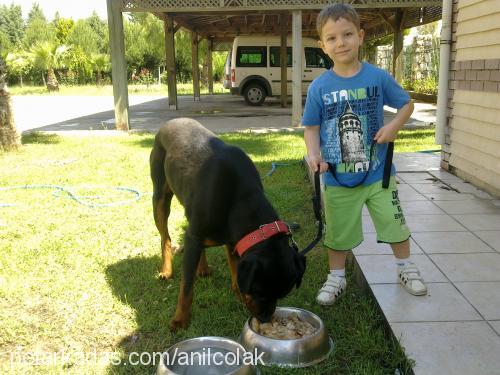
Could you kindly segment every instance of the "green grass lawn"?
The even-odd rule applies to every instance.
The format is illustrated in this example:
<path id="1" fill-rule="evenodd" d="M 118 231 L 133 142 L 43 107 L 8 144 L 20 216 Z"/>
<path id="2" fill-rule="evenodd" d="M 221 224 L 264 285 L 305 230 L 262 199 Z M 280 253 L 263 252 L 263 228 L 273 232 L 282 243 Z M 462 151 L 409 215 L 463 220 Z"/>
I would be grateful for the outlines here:
<path id="1" fill-rule="evenodd" d="M 80 85 L 72 86 L 60 85 L 60 90 L 57 92 L 48 92 L 45 86 L 29 86 L 25 85 L 24 87 L 16 86 L 9 87 L 10 95 L 56 95 L 79 96 L 89 96 L 113 95 L 113 89 L 112 85 L 105 85 L 101 86 L 91 85 Z M 153 84 L 149 85 L 141 84 L 129 84 L 128 89 L 129 95 L 161 95 L 168 96 L 168 89 L 166 84 Z M 192 95 L 193 91 L 193 87 L 192 83 L 177 83 L 177 91 L 178 95 Z M 222 82 L 214 82 L 214 94 L 229 94 L 229 90 L 223 88 Z M 208 87 L 202 86 L 200 89 L 201 94 L 208 94 Z"/>
<path id="2" fill-rule="evenodd" d="M 148 161 L 153 139 L 153 135 L 123 134 L 115 136 L 65 137 L 35 133 L 23 139 L 22 151 L 0 155 L 0 187 L 27 185 L 55 185 L 73 189 L 84 202 L 109 203 L 132 199 L 134 194 L 113 187 L 130 187 L 143 193 L 140 199 L 124 205 L 94 208 L 80 204 L 63 193 L 46 188 L 5 190 L 0 192 L 0 354 L 0 373 L 144 374 L 154 372 L 155 366 L 126 366 L 130 353 L 158 352 L 183 339 L 206 335 L 237 338 L 248 314 L 230 290 L 230 278 L 223 248 L 213 248 L 206 251 L 213 273 L 211 277 L 198 280 L 195 285 L 192 323 L 189 328 L 175 333 L 169 331 L 168 326 L 175 309 L 179 285 L 181 256 L 174 257 L 174 279 L 168 282 L 157 279 L 160 262 L 160 239 L 154 224 L 151 205 L 151 186 Z M 312 311 L 322 318 L 335 343 L 334 352 L 325 362 L 307 369 L 289 370 L 262 368 L 262 374 L 393 374 L 397 367 L 405 374 L 410 365 L 397 343 L 385 337 L 382 319 L 372 299 L 357 287 L 349 271 L 348 290 L 334 307 L 323 308 L 313 301 L 327 271 L 327 252 L 318 248 L 308 254 L 308 265 L 301 287 L 279 302 L 280 306 L 294 306 Z M 315 237 L 316 229 L 311 204 L 311 189 L 300 161 L 304 153 L 302 133 L 253 134 L 237 133 L 221 136 L 225 141 L 243 148 L 250 156 L 263 176 L 270 170 L 272 162 L 289 163 L 263 179 L 266 194 L 284 220 L 299 223 L 301 228 L 294 237 L 302 248 Z M 186 223 L 181 206 L 174 199 L 170 225 L 173 239 L 180 242 Z M 427 139 L 431 134 L 421 133 L 417 149 L 429 149 L 434 147 Z M 401 143 L 417 144 L 413 136 L 403 133 Z"/>

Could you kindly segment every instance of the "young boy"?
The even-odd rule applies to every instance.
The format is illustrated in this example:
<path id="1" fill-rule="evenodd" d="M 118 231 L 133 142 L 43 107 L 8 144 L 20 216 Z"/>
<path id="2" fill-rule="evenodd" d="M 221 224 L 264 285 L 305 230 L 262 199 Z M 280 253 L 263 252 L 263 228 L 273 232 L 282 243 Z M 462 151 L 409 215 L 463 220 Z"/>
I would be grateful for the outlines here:
<path id="1" fill-rule="evenodd" d="M 409 238 L 410 234 L 400 207 L 393 167 L 388 188 L 382 186 L 385 159 L 389 142 L 395 141 L 398 132 L 413 112 L 413 104 L 409 96 L 388 73 L 367 63 L 360 63 L 358 56 L 365 32 L 360 29 L 359 16 L 352 6 L 345 4 L 336 4 L 325 8 L 318 14 L 317 25 L 321 48 L 334 62 L 333 68 L 325 72 L 313 81 L 309 88 L 302 121 L 309 165 L 312 170 L 324 173 L 325 193 L 325 214 L 327 229 L 324 243 L 328 250 L 330 272 L 317 297 L 317 302 L 323 305 L 331 305 L 346 290 L 345 263 L 347 251 L 359 245 L 363 239 L 361 219 L 362 207 L 366 204 L 376 228 L 378 242 L 389 243 L 396 258 L 399 281 L 410 294 L 425 295 L 427 289 L 418 269 L 410 260 Z M 397 114 L 391 121 L 383 125 L 383 105 L 397 108 Z"/>

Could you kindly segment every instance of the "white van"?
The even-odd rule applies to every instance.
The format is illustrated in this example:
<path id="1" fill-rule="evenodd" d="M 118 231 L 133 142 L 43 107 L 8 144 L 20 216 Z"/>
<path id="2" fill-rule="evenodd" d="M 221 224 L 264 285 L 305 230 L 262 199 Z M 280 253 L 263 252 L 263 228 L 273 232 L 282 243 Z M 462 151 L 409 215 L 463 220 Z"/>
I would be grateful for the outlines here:
<path id="1" fill-rule="evenodd" d="M 280 40 L 280 36 L 260 36 L 250 35 L 248 36 L 239 36 L 234 39 L 231 55 L 231 94 L 236 95 L 242 95 L 247 103 L 251 105 L 261 105 L 267 96 L 281 96 Z M 333 67 L 330 59 L 322 50 L 315 39 L 309 38 L 302 38 L 302 93 L 304 96 L 311 81 L 327 69 Z M 287 93 L 292 94 L 292 37 L 287 39 Z"/>

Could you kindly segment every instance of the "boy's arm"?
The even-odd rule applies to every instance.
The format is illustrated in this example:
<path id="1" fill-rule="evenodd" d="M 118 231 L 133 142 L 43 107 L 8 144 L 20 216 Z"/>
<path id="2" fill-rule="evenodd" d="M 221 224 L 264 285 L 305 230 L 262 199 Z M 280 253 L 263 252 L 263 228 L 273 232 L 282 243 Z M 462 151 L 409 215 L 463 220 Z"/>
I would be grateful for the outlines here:
<path id="1" fill-rule="evenodd" d="M 410 117 L 414 109 L 414 105 L 412 99 L 405 105 L 398 110 L 396 116 L 376 133 L 374 140 L 379 144 L 383 143 L 392 142 L 396 139 L 398 133 Z"/>
<path id="2" fill-rule="evenodd" d="M 324 162 L 321 156 L 320 147 L 320 126 L 318 125 L 316 126 L 305 126 L 304 133 L 304 138 L 306 146 L 307 152 L 307 161 L 311 170 L 316 173 L 319 164 L 319 168 L 320 174 L 328 170 L 328 164 Z"/>

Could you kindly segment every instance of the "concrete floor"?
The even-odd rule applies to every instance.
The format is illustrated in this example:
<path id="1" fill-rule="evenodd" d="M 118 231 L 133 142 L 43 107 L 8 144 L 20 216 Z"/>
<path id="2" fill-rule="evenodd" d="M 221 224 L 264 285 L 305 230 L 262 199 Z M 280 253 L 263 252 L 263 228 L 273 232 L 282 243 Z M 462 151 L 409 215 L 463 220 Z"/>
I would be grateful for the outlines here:
<path id="1" fill-rule="evenodd" d="M 261 107 L 253 107 L 246 105 L 242 97 L 226 95 L 203 95 L 200 101 L 195 102 L 191 96 L 180 96 L 177 112 L 168 110 L 167 98 L 154 96 L 129 96 L 130 109 L 129 113 L 131 130 L 156 132 L 163 123 L 172 118 L 179 117 L 191 117 L 197 119 L 206 127 L 217 133 L 241 130 L 283 129 L 291 127 L 291 106 L 282 109 L 278 100 L 274 98 L 268 98 Z M 17 128 L 21 132 L 34 129 L 45 131 L 66 131 L 71 132 L 93 130 L 111 130 L 115 128 L 114 121 L 113 98 L 109 96 L 50 96 L 17 96 L 13 97 L 14 114 Z M 432 125 L 435 120 L 436 105 L 417 102 L 414 114 L 408 123 L 408 127 L 418 127 Z M 385 114 L 388 120 L 394 115 L 393 111 L 387 110 Z"/>
<path id="2" fill-rule="evenodd" d="M 417 297 L 407 294 L 397 282 L 394 260 L 388 245 L 377 244 L 373 225 L 364 211 L 364 225 L 365 241 L 352 251 L 364 279 L 375 297 L 392 332 L 405 348 L 408 355 L 416 361 L 415 374 L 500 374 L 500 201 L 460 179 L 439 169 L 440 156 L 427 153 L 399 153 L 394 156 L 398 172 L 399 192 L 406 219 L 413 234 L 411 240 L 413 257 L 428 285 L 428 295 Z M 184 116 L 193 117 L 215 132 L 243 130 L 264 131 L 291 128 L 291 108 L 281 108 L 277 100 L 269 100 L 261 107 L 247 107 L 241 97 L 221 96 L 202 96 L 201 102 L 194 102 L 192 97 L 179 97 L 179 111 L 168 111 L 166 98 L 130 96 L 131 128 L 135 131 L 156 132 L 163 122 L 171 118 Z M 19 130 L 63 131 L 72 134 L 113 134 L 109 130 L 114 128 L 113 97 L 26 96 L 13 98 L 16 123 Z M 416 109 L 407 127 L 431 126 L 435 121 L 435 105 L 416 103 Z M 395 114 L 388 110 L 385 114 L 386 120 Z"/>

